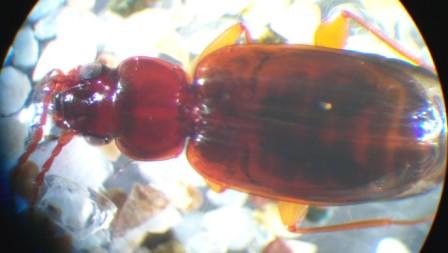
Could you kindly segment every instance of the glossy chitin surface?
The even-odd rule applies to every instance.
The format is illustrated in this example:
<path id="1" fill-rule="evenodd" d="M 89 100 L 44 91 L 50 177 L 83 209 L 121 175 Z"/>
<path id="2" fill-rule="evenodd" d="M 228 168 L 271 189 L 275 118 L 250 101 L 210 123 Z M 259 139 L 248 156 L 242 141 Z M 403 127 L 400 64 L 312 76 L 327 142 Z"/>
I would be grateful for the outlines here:
<path id="1" fill-rule="evenodd" d="M 187 149 L 187 156 L 192 166 L 209 181 L 255 194 L 288 200 L 330 204 L 341 204 L 394 197 L 411 188 L 422 180 L 440 180 L 445 166 L 446 152 L 445 121 L 443 117 L 443 103 L 432 98 L 424 88 L 424 84 L 437 85 L 437 77 L 429 71 L 395 60 L 390 60 L 378 56 L 357 54 L 352 52 L 309 47 L 248 45 L 227 47 L 211 54 L 201 61 L 197 67 L 193 85 L 193 90 L 196 96 L 196 107 L 199 111 L 196 128 Z"/>
<path id="2" fill-rule="evenodd" d="M 61 83 L 69 88 L 56 95 L 55 102 L 55 119 L 60 127 L 71 129 L 84 135 L 108 139 L 115 138 L 117 144 L 121 151 L 130 157 L 137 160 L 157 160 L 175 157 L 182 151 L 185 141 L 186 134 L 181 126 L 184 121 L 179 114 L 179 103 L 180 95 L 186 84 L 185 74 L 181 69 L 154 58 L 144 57 L 132 57 L 122 62 L 115 71 L 104 67 L 92 77 L 84 78 L 67 78 Z"/>
<path id="3" fill-rule="evenodd" d="M 71 129 L 88 136 L 93 136 L 99 138 L 105 138 L 110 139 L 115 133 L 119 119 L 115 109 L 116 107 L 116 97 L 119 92 L 118 83 L 119 77 L 117 71 L 101 67 L 95 70 L 84 74 L 83 67 L 79 67 L 64 76 L 51 80 L 61 86 L 61 91 L 55 93 L 53 100 L 54 112 L 53 118 L 58 126 L 62 128 Z M 109 125 L 104 123 L 109 121 Z"/>
<path id="4" fill-rule="evenodd" d="M 115 71 L 104 67 L 97 73 L 83 74 L 82 68 L 75 70 L 60 83 L 66 88 L 55 94 L 55 118 L 58 125 L 85 135 L 115 140 L 120 150 L 134 160 L 159 160 L 172 158 L 180 154 L 188 137 L 187 157 L 193 168 L 211 182 L 250 193 L 280 199 L 318 204 L 342 204 L 399 197 L 425 190 L 425 182 L 435 182 L 442 179 L 446 158 L 445 120 L 443 116 L 443 102 L 432 96 L 425 87 L 437 87 L 437 77 L 428 70 L 399 61 L 376 56 L 345 51 L 302 46 L 241 45 L 219 49 L 199 62 L 191 85 L 187 84 L 187 77 L 181 68 L 151 57 L 133 57 L 122 62 Z M 423 189 L 413 192 L 414 184 Z"/>
<path id="5" fill-rule="evenodd" d="M 169 64 L 157 59 L 144 57 L 133 57 L 123 62 L 118 68 L 123 93 L 120 97 L 121 101 L 118 110 L 120 114 L 121 122 L 120 132 L 118 133 L 117 144 L 122 151 L 129 156 L 137 160 L 158 160 L 171 158 L 176 156 L 182 151 L 185 141 L 185 132 L 182 126 L 183 120 L 179 110 L 181 94 L 187 84 L 185 75 L 182 69 L 174 65 Z"/>

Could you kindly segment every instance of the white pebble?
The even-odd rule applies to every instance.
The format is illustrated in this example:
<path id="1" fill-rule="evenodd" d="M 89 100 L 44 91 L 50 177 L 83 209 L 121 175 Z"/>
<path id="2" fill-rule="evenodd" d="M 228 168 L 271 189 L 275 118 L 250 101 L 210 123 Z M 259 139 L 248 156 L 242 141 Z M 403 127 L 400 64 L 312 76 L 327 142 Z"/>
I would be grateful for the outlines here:
<path id="1" fill-rule="evenodd" d="M 67 0 L 67 6 L 69 6 L 69 7 L 81 10 L 89 10 L 93 9 L 93 8 L 95 4 L 95 0 Z"/>
<path id="2" fill-rule="evenodd" d="M 274 18 L 279 16 L 283 16 L 289 6 L 291 1 L 287 0 L 279 0 L 275 1 L 267 0 L 258 0 L 256 4 L 250 5 L 250 6 L 244 16 L 244 23 L 249 29 L 253 37 L 257 38 L 264 34 L 265 28 Z M 291 27 L 295 27 L 300 26 L 300 24 L 290 24 Z"/>
<path id="3" fill-rule="evenodd" d="M 319 6 L 317 4 L 309 2 L 296 2 L 289 7 L 282 15 L 275 16 L 271 23 L 271 27 L 273 30 L 287 39 L 289 43 L 294 44 L 314 44 L 314 35 L 317 28 L 321 21 L 321 14 Z"/>
<path id="4" fill-rule="evenodd" d="M 158 53 L 156 46 L 162 38 L 174 30 L 170 13 L 168 11 L 161 9 L 147 9 L 135 13 L 125 19 L 117 19 L 110 25 L 105 28 L 106 30 L 103 41 L 104 41 L 104 51 L 113 52 L 120 61 L 128 57 L 140 55 L 157 57 Z"/>
<path id="5" fill-rule="evenodd" d="M 0 114 L 4 115 L 8 115 L 18 111 L 24 104 L 31 90 L 31 84 L 29 79 L 26 74 L 18 70 L 13 67 L 6 67 L 1 70 L 0 75 Z"/>
<path id="6" fill-rule="evenodd" d="M 210 201 L 212 203 L 217 206 L 226 206 L 230 205 L 236 207 L 244 205 L 248 197 L 248 194 L 233 190 L 228 189 L 221 193 L 218 193 L 212 190 L 208 190 L 207 193 L 207 197 Z"/>
<path id="7" fill-rule="evenodd" d="M 206 183 L 204 179 L 190 164 L 184 151 L 174 162 L 174 171 L 171 173 L 176 173 L 176 174 L 181 181 L 189 185 L 195 186 L 198 187 L 206 186 Z"/>
<path id="8" fill-rule="evenodd" d="M 37 39 L 40 40 L 46 40 L 54 38 L 56 35 L 57 29 L 57 25 L 56 21 L 58 16 L 56 12 L 52 14 L 48 15 L 36 22 L 34 26 L 34 33 Z"/>
<path id="9" fill-rule="evenodd" d="M 11 169 L 24 151 L 24 145 L 27 132 L 26 126 L 16 119 L 12 117 L 3 118 L 3 116 L 0 120 L 0 146 L 1 144 L 0 152 L 0 168 L 5 169 Z"/>
<path id="10" fill-rule="evenodd" d="M 225 15 L 238 15 L 240 11 L 250 4 L 248 0 L 229 0 L 225 1 L 217 0 L 210 0 L 206 1 L 200 0 L 191 0 L 186 2 L 184 11 L 188 13 L 193 16 L 196 22 L 201 23 L 207 23 L 215 21 Z"/>
<path id="11" fill-rule="evenodd" d="M 410 253 L 410 251 L 400 240 L 393 238 L 383 238 L 378 244 L 375 252 L 378 253 L 386 253 L 390 252 L 399 253 Z"/>
<path id="12" fill-rule="evenodd" d="M 96 59 L 98 45 L 102 35 L 101 23 L 98 18 L 93 13 L 64 7 L 58 15 L 55 21 L 56 28 L 56 39 L 47 44 L 43 50 L 32 77 L 33 81 L 37 81 L 44 77 L 48 72 L 54 69 L 59 69 L 66 72 L 80 65 L 84 65 L 92 62 Z"/>
<path id="13" fill-rule="evenodd" d="M 294 253 L 314 253 L 318 252 L 318 248 L 317 245 L 314 244 L 309 242 L 298 240 L 288 239 L 290 240 L 285 240 L 285 242 L 291 249 Z"/>
<path id="14" fill-rule="evenodd" d="M 90 248 L 98 246 L 108 238 L 109 231 L 105 231 L 109 226 L 117 209 L 113 203 L 102 195 L 67 179 L 57 176 L 46 176 L 39 200 L 36 207 L 42 211 L 57 224 L 61 226 L 67 233 L 71 235 L 73 240 L 78 241 L 75 247 L 81 246 Z"/>
<path id="15" fill-rule="evenodd" d="M 70 143 L 65 146 L 61 152 L 56 158 L 50 170 L 46 175 L 57 175 L 69 179 L 93 190 L 98 191 L 103 188 L 103 183 L 113 171 L 112 165 L 105 157 L 98 148 L 89 145 L 82 137 L 75 137 Z M 39 167 L 47 160 L 56 143 L 56 141 L 40 146 L 32 155 L 30 159 L 34 161 Z"/>
<path id="16" fill-rule="evenodd" d="M 199 212 L 195 213 L 194 213 L 184 216 L 181 222 L 175 228 L 174 226 L 174 231 L 176 235 L 176 238 L 184 244 L 186 244 L 192 235 L 201 232 L 201 227 L 197 225 L 200 224 L 203 218 L 203 214 Z"/>
<path id="17" fill-rule="evenodd" d="M 173 185 L 179 185 L 179 183 L 186 185 L 189 185 L 197 187 L 205 186 L 205 181 L 191 166 L 188 162 L 186 157 L 184 153 L 177 158 L 164 161 L 144 162 L 137 162 L 141 176 L 145 179 L 158 189 L 163 191 L 170 196 L 169 192 Z"/>
<path id="18" fill-rule="evenodd" d="M 203 231 L 193 235 L 188 241 L 185 246 L 186 251 L 189 253 L 225 253 L 227 252 L 227 248 L 225 244 L 225 242 L 218 240 L 210 234 L 204 231 Z"/>
<path id="19" fill-rule="evenodd" d="M 256 236 L 256 225 L 251 212 L 248 208 L 228 207 L 221 207 L 223 208 L 216 209 L 205 214 L 201 225 L 210 235 L 226 245 L 228 249 L 237 251 L 245 249 Z"/>
<path id="20" fill-rule="evenodd" d="M 14 53 L 13 60 L 13 64 L 18 67 L 23 68 L 29 68 L 35 65 L 38 57 L 39 51 L 39 46 L 37 41 L 33 33 L 33 30 L 28 26 L 24 26 L 26 27 L 21 28 L 17 34 L 13 44 Z"/>
<path id="21" fill-rule="evenodd" d="M 54 11 L 60 7 L 66 1 L 64 0 L 40 0 L 34 7 L 28 17 L 29 22 L 34 22 L 38 20 L 48 14 Z"/>
<path id="22" fill-rule="evenodd" d="M 83 41 L 87 41 L 96 44 L 102 35 L 103 28 L 103 24 L 99 18 L 93 12 L 89 11 L 66 7 L 62 9 L 58 15 L 56 23 L 57 23 L 57 34 L 58 38 L 70 39 L 74 40 L 74 43 L 79 43 Z"/>
<path id="23" fill-rule="evenodd" d="M 94 61 L 97 53 L 97 48 L 96 44 L 83 40 L 74 41 L 69 39 L 56 39 L 48 44 L 42 53 L 33 73 L 32 79 L 35 81 L 40 81 L 50 70 L 59 69 L 66 73 L 72 69 L 80 65 L 84 65 Z"/>

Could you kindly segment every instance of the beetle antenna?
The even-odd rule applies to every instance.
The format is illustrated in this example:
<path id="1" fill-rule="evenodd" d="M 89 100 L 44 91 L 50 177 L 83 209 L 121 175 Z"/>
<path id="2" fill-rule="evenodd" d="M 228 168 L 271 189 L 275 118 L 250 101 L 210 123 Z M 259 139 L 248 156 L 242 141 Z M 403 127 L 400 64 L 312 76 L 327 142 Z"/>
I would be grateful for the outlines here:
<path id="1" fill-rule="evenodd" d="M 36 150 L 38 145 L 42 139 L 44 134 L 44 127 L 47 122 L 52 96 L 56 93 L 60 91 L 63 85 L 62 83 L 65 76 L 61 70 L 56 69 L 48 73 L 44 78 L 42 82 L 43 102 L 43 108 L 39 122 L 37 124 L 37 128 L 33 134 L 29 145 L 24 154 L 23 153 L 14 169 L 20 168 L 25 165 L 32 153 Z M 53 151 L 49 159 L 45 163 L 41 171 L 36 178 L 37 186 L 32 201 L 33 205 L 37 196 L 37 192 L 38 187 L 42 184 L 44 176 L 51 166 L 52 162 L 57 155 L 65 144 L 68 143 L 71 137 L 69 139 L 69 134 L 65 133 L 59 138 L 58 144 Z M 72 136 L 75 134 L 70 132 L 70 135 Z"/>
<path id="2" fill-rule="evenodd" d="M 366 229 L 376 227 L 383 227 L 395 225 L 396 226 L 404 226 L 415 225 L 430 222 L 434 219 L 434 215 L 424 217 L 413 220 L 397 220 L 386 218 L 375 219 L 367 220 L 363 220 L 340 224 L 323 226 L 317 227 L 302 227 L 293 225 L 288 227 L 288 229 L 290 232 L 302 234 L 321 233 L 340 231 L 349 230 L 362 229 Z"/>
<path id="3" fill-rule="evenodd" d="M 20 157 L 18 162 L 15 168 L 21 167 L 27 162 L 32 153 L 36 150 L 37 146 L 43 137 L 43 128 L 47 121 L 48 112 L 55 86 L 53 76 L 55 71 L 57 71 L 60 75 L 60 70 L 57 70 L 49 72 L 44 78 L 42 91 L 49 90 L 44 96 L 43 103 L 43 110 L 39 121 L 37 125 L 38 126 L 33 135 L 29 145 L 24 154 Z"/>
<path id="4" fill-rule="evenodd" d="M 341 13 L 342 17 L 350 19 L 354 21 L 359 25 L 371 33 L 378 38 L 384 43 L 391 48 L 408 60 L 433 72 L 435 72 L 434 67 L 429 63 L 428 63 L 423 59 L 414 55 L 414 54 L 398 43 L 390 38 L 384 33 L 379 29 L 369 24 L 360 17 L 353 13 L 348 11 L 342 11 Z"/>

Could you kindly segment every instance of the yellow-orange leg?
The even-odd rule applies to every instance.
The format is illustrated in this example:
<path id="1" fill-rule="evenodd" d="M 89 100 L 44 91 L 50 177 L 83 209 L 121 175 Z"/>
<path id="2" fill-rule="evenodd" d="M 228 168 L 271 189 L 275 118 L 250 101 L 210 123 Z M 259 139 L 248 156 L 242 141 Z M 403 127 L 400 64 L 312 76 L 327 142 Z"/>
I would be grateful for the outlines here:
<path id="1" fill-rule="evenodd" d="M 313 227 L 308 227 L 288 226 L 288 230 L 291 232 L 295 232 L 301 234 L 320 233 L 341 231 L 348 230 L 361 229 L 365 229 L 377 227 L 396 226 L 406 226 L 419 224 L 423 223 L 430 222 L 434 219 L 434 215 L 433 215 L 413 220 L 397 220 L 386 218 L 362 220 L 340 224 L 323 226 Z"/>
<path id="2" fill-rule="evenodd" d="M 283 223 L 288 229 L 291 232 L 302 234 L 319 233 L 331 232 L 358 229 L 365 229 L 377 227 L 394 226 L 405 226 L 414 225 L 422 223 L 430 222 L 434 219 L 434 215 L 433 215 L 411 220 L 396 220 L 389 218 L 384 218 L 361 220 L 339 224 L 311 227 L 302 227 L 299 225 L 306 215 L 308 211 L 308 207 L 307 205 L 290 202 L 279 201 L 277 206 L 279 211 L 280 217 Z"/>
<path id="3" fill-rule="evenodd" d="M 204 57 L 217 50 L 224 47 L 236 44 L 242 37 L 244 35 L 246 45 L 252 43 L 250 34 L 247 28 L 241 23 L 238 23 L 228 28 L 210 43 L 197 58 L 193 61 L 191 73 L 193 74 L 196 66 Z"/>
<path id="4" fill-rule="evenodd" d="M 278 201 L 277 206 L 282 223 L 289 228 L 295 228 L 297 223 L 299 222 L 299 223 L 305 218 L 308 211 L 309 206 L 307 205 L 289 202 L 282 201 Z"/>
<path id="5" fill-rule="evenodd" d="M 365 20 L 355 14 L 348 11 L 341 11 L 341 13 L 334 19 L 330 21 L 325 21 L 319 25 L 315 33 L 315 38 L 314 43 L 318 46 L 322 46 L 334 48 L 343 48 L 347 40 L 349 27 L 349 20 L 352 20 L 378 38 L 390 48 L 409 61 L 432 71 L 434 71 L 434 68 L 422 59 L 417 57 L 407 50 L 401 45 L 389 37 L 379 29 L 365 21 Z"/>
<path id="6" fill-rule="evenodd" d="M 198 58 L 198 62 L 199 61 L 204 57 L 209 54 L 223 47 L 236 44 L 237 41 L 241 39 L 242 35 L 245 35 L 245 43 L 250 45 L 251 41 L 250 34 L 248 30 L 243 24 L 239 23 L 237 23 L 227 29 L 209 44 L 200 55 Z"/>
<path id="7" fill-rule="evenodd" d="M 207 179 L 205 179 L 206 182 L 209 188 L 213 191 L 217 193 L 221 193 L 225 191 L 226 189 L 226 187 L 218 183 L 213 182 Z"/>

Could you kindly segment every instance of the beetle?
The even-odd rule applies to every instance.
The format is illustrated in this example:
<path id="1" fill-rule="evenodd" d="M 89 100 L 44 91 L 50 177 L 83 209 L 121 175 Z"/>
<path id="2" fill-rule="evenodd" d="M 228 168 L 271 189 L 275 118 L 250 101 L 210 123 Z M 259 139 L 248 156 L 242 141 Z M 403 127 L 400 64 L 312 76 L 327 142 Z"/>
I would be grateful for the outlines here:
<path id="1" fill-rule="evenodd" d="M 379 200 L 401 198 L 414 194 L 416 185 L 424 185 L 420 192 L 430 188 L 426 182 L 441 182 L 446 162 L 446 126 L 443 102 L 425 89 L 426 85 L 437 87 L 437 77 L 431 68 L 354 14 L 343 10 L 336 19 L 322 24 L 316 32 L 316 46 L 294 45 L 264 45 L 251 43 L 249 30 L 242 24 L 233 25 L 208 46 L 198 58 L 192 79 L 178 66 L 156 58 L 142 56 L 130 57 L 114 69 L 98 64 L 77 67 L 66 74 L 57 70 L 48 75 L 42 86 L 44 109 L 39 125 L 26 152 L 22 156 L 17 166 L 23 165 L 40 142 L 50 106 L 54 122 L 63 132 L 49 159 L 45 163 L 36 179 L 38 187 L 42 182 L 54 159 L 75 134 L 79 134 L 109 141 L 113 139 L 122 153 L 136 160 L 163 160 L 177 157 L 185 147 L 188 161 L 210 184 L 220 189 L 231 188 L 278 200 L 283 221 L 292 232 L 309 233 L 389 225 L 405 225 L 428 221 L 432 216 L 414 220 L 393 220 L 388 218 L 321 227 L 301 228 L 295 225 L 308 205 L 343 205 Z M 348 20 L 353 20 L 388 44 L 414 64 L 377 55 L 355 52 L 341 49 L 347 37 Z M 244 35 L 247 41 L 243 44 L 235 43 Z"/>

